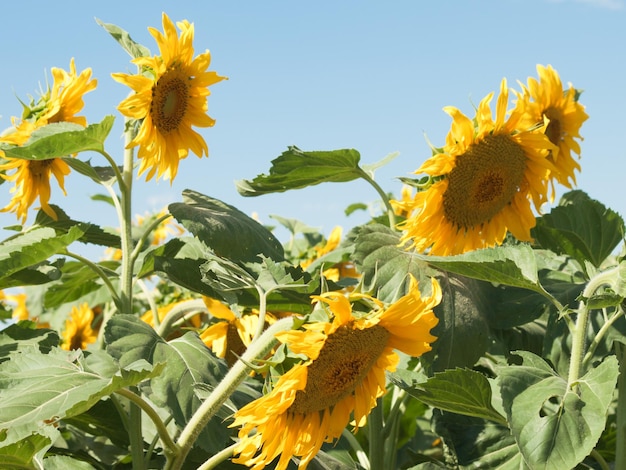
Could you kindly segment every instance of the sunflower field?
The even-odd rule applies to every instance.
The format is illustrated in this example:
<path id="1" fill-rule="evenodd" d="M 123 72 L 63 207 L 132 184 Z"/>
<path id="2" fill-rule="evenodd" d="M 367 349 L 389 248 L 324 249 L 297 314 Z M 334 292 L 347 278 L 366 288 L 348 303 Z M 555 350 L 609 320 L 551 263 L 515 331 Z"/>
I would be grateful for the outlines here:
<path id="1" fill-rule="evenodd" d="M 208 156 L 208 145 L 196 129 L 214 126 L 207 112 L 208 95 L 227 78 L 210 69 L 210 52 L 194 54 L 194 25 L 185 19 L 175 23 L 163 13 L 162 29 L 148 28 L 159 51 L 155 55 L 116 25 L 97 22 L 131 57 L 136 74 L 112 73 L 112 78 L 130 92 L 110 115 L 90 124 L 83 115 L 84 95 L 98 88 L 90 70 L 51 68 L 52 83 L 35 98 L 21 102 L 23 111 L 0 136 L 1 212 L 15 213 L 16 223 L 0 246 L 0 469 L 306 469 L 368 470 L 501 469 L 626 469 L 626 274 L 624 222 L 620 215 L 576 188 L 582 126 L 588 118 L 578 89 L 564 85 L 554 67 L 537 64 L 536 75 L 512 88 L 505 79 L 476 105 L 473 117 L 452 106 L 443 107 L 452 123 L 439 148 L 430 143 L 430 156 L 390 194 L 375 181 L 374 171 L 389 160 L 364 164 L 357 149 L 303 150 L 293 145 L 269 162 L 267 173 L 237 181 L 237 191 L 246 198 L 297 190 L 313 185 L 365 180 L 380 200 L 380 213 L 344 234 L 339 226 L 327 236 L 298 220 L 275 218 L 291 236 L 281 242 L 270 228 L 227 203 L 190 188 L 161 212 L 133 218 L 133 180 L 173 180 L 188 154 Z M 119 226 L 112 230 L 94 221 L 75 220 L 50 200 L 51 192 L 64 191 L 65 179 L 80 177 L 93 183 L 95 197 L 117 215 Z M 124 119 L 123 148 L 110 152 L 107 140 L 116 119 Z M 99 248 L 104 257 L 94 261 L 74 249 L 78 243 Z M 567 189 L 556 201 L 557 188 Z"/>

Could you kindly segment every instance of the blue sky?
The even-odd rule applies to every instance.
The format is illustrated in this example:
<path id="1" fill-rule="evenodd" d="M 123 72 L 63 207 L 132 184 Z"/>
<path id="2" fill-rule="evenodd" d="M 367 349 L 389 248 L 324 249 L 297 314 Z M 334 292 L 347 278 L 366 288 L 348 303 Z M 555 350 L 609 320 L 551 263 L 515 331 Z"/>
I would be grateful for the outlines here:
<path id="1" fill-rule="evenodd" d="M 472 116 L 472 104 L 498 88 L 504 76 L 512 87 L 536 74 L 536 64 L 552 64 L 564 81 L 584 90 L 581 100 L 591 118 L 582 127 L 582 171 L 578 176 L 578 187 L 625 216 L 624 177 L 626 173 L 626 148 L 620 140 L 626 133 L 626 95 L 623 91 L 625 73 L 626 7 L 624 0 L 377 1 L 335 1 L 297 2 L 259 1 L 93 2 L 78 1 L 36 2 L 24 0 L 5 4 L 0 32 L 2 71 L 0 75 L 0 130 L 10 126 L 10 117 L 21 112 L 16 96 L 25 99 L 50 78 L 49 67 L 67 68 L 73 56 L 79 71 L 90 66 L 99 82 L 97 89 L 86 96 L 84 113 L 90 122 L 100 121 L 106 114 L 116 115 L 116 124 L 106 148 L 122 162 L 122 119 L 115 108 L 129 90 L 111 79 L 111 72 L 135 72 L 127 55 L 95 21 L 95 17 L 126 29 L 135 40 L 158 52 L 147 26 L 160 28 L 162 10 L 175 21 L 186 19 L 195 24 L 195 52 L 212 51 L 212 69 L 230 79 L 212 86 L 208 113 L 217 120 L 215 127 L 199 130 L 209 144 L 210 158 L 199 159 L 193 155 L 182 161 L 175 183 L 135 180 L 134 214 L 143 214 L 180 200 L 182 190 L 189 188 L 222 200 L 249 214 L 256 211 L 263 223 L 272 224 L 271 214 L 300 220 L 327 233 L 337 224 L 346 230 L 366 220 L 365 214 L 344 215 L 344 208 L 353 202 L 375 202 L 378 196 L 366 183 L 326 184 L 299 191 L 246 199 L 236 192 L 234 180 L 251 178 L 270 169 L 270 161 L 292 144 L 305 150 L 358 149 L 364 163 L 374 163 L 393 151 L 400 154 L 390 165 L 376 171 L 376 179 L 385 190 L 399 194 L 401 185 L 396 177 L 409 176 L 431 154 L 425 136 L 436 146 L 443 145 L 451 120 L 441 109 L 452 104 Z M 62 206 L 73 218 L 108 225 L 117 225 L 112 208 L 88 199 L 92 194 L 105 192 L 84 177 L 73 173 L 66 181 L 67 197 L 54 188 L 52 202 Z M 2 213 L 0 228 L 16 223 L 15 215 Z M 1 186 L 0 208 L 9 202 L 9 185 Z M 102 165 L 97 154 L 92 163 Z"/>

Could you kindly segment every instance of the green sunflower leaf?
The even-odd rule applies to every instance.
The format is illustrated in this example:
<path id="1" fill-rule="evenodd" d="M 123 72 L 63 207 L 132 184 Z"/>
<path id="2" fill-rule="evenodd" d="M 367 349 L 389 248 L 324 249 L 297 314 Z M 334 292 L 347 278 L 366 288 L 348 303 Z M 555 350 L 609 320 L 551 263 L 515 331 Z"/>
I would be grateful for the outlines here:
<path id="1" fill-rule="evenodd" d="M 59 234 L 67 233 L 72 226 L 80 225 L 85 231 L 84 235 L 78 241 L 88 244 L 93 244 L 107 247 L 120 248 L 121 242 L 119 234 L 102 228 L 94 224 L 76 221 L 70 218 L 58 205 L 50 204 L 50 208 L 55 212 L 57 219 L 53 219 L 42 210 L 38 211 L 35 221 L 35 225 L 37 226 L 54 228 Z M 70 160 L 79 161 L 75 159 L 67 159 Z"/>
<path id="2" fill-rule="evenodd" d="M 54 441 L 60 435 L 59 431 L 50 426 L 48 427 L 49 435 L 33 434 L 15 443 L 5 446 L 0 444 L 0 461 L 5 469 L 32 469 L 37 468 L 32 462 L 37 457 L 41 459 L 46 452 L 52 445 Z"/>
<path id="3" fill-rule="evenodd" d="M 121 45 L 123 49 L 127 51 L 133 59 L 135 58 L 151 56 L 148 48 L 134 41 L 126 31 L 116 25 L 102 22 L 101 20 L 96 18 L 97 24 L 101 26 Z"/>
<path id="4" fill-rule="evenodd" d="M 37 328 L 35 322 L 25 321 L 21 321 L 4 328 L 0 333 L 0 362 L 7 360 L 12 352 L 24 348 L 34 346 L 38 348 L 41 353 L 47 353 L 54 347 L 59 345 L 60 338 L 57 332 L 53 330 L 45 328 Z"/>
<path id="5" fill-rule="evenodd" d="M 612 210 L 607 208 L 601 203 L 588 197 L 584 192 L 577 190 L 566 194 L 560 202 L 560 205 L 552 209 L 550 213 L 537 218 L 537 223 L 531 232 L 536 241 L 544 248 L 549 249 L 559 254 L 568 255 L 576 259 L 583 268 L 586 262 L 592 263 L 595 267 L 599 267 L 624 238 L 624 221 L 620 215 Z"/>
<path id="6" fill-rule="evenodd" d="M 137 361 L 120 368 L 111 357 L 103 351 L 96 351 L 86 356 L 79 350 L 70 352 L 57 348 L 51 349 L 49 353 L 43 355 L 37 346 L 31 346 L 12 353 L 9 360 L 0 364 L 0 435 L 6 435 L 3 444 L 12 444 L 54 424 L 60 419 L 77 415 L 89 409 L 101 399 L 121 389 L 138 383 L 161 372 L 162 366 L 152 366 L 144 360 Z"/>
<path id="7" fill-rule="evenodd" d="M 166 343 L 150 326 L 133 315 L 114 315 L 107 324 L 104 334 L 108 352 L 119 361 L 120 365 L 131 364 L 142 358 L 153 364 L 164 362 L 165 366 L 158 376 L 151 378 L 149 389 L 149 398 L 156 404 L 170 411 L 177 425 L 182 428 L 186 425 L 202 402 L 195 392 L 195 384 L 204 384 L 214 388 L 227 372 L 226 364 L 215 357 L 195 332 L 189 332 L 182 336 Z M 227 447 L 231 434 L 226 428 L 221 417 L 214 416 L 199 436 L 197 443 L 207 451 L 215 453 Z"/>
<path id="8" fill-rule="evenodd" d="M 499 372 L 499 384 L 504 407 L 511 430 L 527 464 L 533 469 L 558 470 L 566 468 L 575 468 L 593 449 L 604 429 L 606 418 L 616 385 L 619 369 L 616 356 L 609 356 L 599 365 L 591 370 L 577 381 L 579 392 L 567 388 L 567 381 L 556 373 L 545 360 L 527 351 L 518 351 L 514 353 L 522 358 L 522 364 L 501 368 Z"/>
<path id="9" fill-rule="evenodd" d="M 541 293 L 545 292 L 538 279 L 538 270 L 534 252 L 532 248 L 524 243 L 517 245 L 506 245 L 478 250 L 454 256 L 432 256 L 416 254 L 415 257 L 437 268 L 472 278 L 490 282 L 528 289 Z"/>
<path id="10" fill-rule="evenodd" d="M 268 175 L 263 174 L 256 177 L 252 180 L 240 180 L 236 182 L 237 191 L 244 196 L 257 196 L 270 193 L 283 192 L 294 189 L 298 189 L 319 184 L 325 182 L 344 182 L 351 181 L 363 176 L 364 172 L 359 166 L 360 156 L 359 152 L 353 149 L 345 149 L 330 151 L 303 151 L 294 146 L 289 146 L 288 150 L 272 161 L 272 166 Z"/>
<path id="11" fill-rule="evenodd" d="M 5 145 L 1 147 L 4 151 L 7 157 L 34 160 L 43 160 L 64 157 L 86 151 L 92 151 L 103 152 L 105 141 L 112 128 L 114 121 L 114 116 L 107 116 L 100 123 L 92 124 L 86 127 L 73 123 L 67 122 L 53 123 L 35 129 L 26 143 L 21 146 Z"/>
<path id="12" fill-rule="evenodd" d="M 12 285 L 12 280 L 11 276 L 21 271 L 46 261 L 49 257 L 62 252 L 70 244 L 84 236 L 87 227 L 79 224 L 71 227 L 64 235 L 57 235 L 56 231 L 49 227 L 36 228 L 10 238 L 0 243 L 0 280 L 0 290 Z"/>
<path id="13" fill-rule="evenodd" d="M 258 260 L 261 255 L 277 260 L 284 260 L 284 253 L 282 245 L 269 230 L 236 208 L 218 200 L 191 190 L 184 190 L 183 195 L 183 203 L 171 203 L 168 208 L 175 219 L 219 256 L 227 258 L 237 262 L 253 262 Z"/>
<path id="14" fill-rule="evenodd" d="M 488 379 L 481 373 L 468 369 L 457 368 L 436 373 L 424 382 L 413 384 L 408 384 L 391 374 L 390 380 L 397 385 L 422 402 L 439 409 L 459 414 L 481 418 L 506 426 L 506 419 L 492 406 L 492 391 Z"/>

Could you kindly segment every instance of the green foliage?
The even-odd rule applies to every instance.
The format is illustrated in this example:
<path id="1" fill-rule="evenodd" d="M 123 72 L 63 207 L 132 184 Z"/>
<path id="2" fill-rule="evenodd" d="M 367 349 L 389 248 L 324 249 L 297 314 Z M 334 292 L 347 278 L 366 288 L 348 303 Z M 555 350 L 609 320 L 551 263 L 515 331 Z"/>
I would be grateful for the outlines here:
<path id="1" fill-rule="evenodd" d="M 329 377 L 307 368 L 307 383 L 289 383 L 292 393 L 256 412 L 260 420 L 304 414 L 292 407 L 314 394 L 321 404 L 312 414 L 332 407 L 333 417 L 318 426 L 335 428 L 343 406 L 324 402 L 324 380 L 348 387 L 337 395 L 370 416 L 352 433 L 348 425 L 337 442 L 326 442 L 308 465 L 312 469 L 400 468 L 417 470 L 481 468 L 532 470 L 626 467 L 626 386 L 623 347 L 626 342 L 626 268 L 623 218 L 578 189 L 564 194 L 558 206 L 536 219 L 531 242 L 517 241 L 510 233 L 501 245 L 450 256 L 435 256 L 408 248 L 396 223 L 414 214 L 394 214 L 392 196 L 374 181 L 374 172 L 397 156 L 393 153 L 374 164 L 362 164 L 357 150 L 303 151 L 293 145 L 272 161 L 268 173 L 235 182 L 242 197 L 278 193 L 330 182 L 367 181 L 381 200 L 349 204 L 345 215 L 367 208 L 376 212 L 368 222 L 352 228 L 340 242 L 299 220 L 273 215 L 272 219 L 289 232 L 284 243 L 269 228 L 219 199 L 188 189 L 163 212 L 135 222 L 132 216 L 132 182 L 137 164 L 134 147 L 123 148 L 124 160 L 119 165 L 105 147 L 115 117 L 84 127 L 73 122 L 36 123 L 49 104 L 49 94 L 24 105 L 23 119 L 35 125 L 24 145 L 0 144 L 1 162 L 20 159 L 41 178 L 52 159 L 61 159 L 74 171 L 66 178 L 83 177 L 99 189 L 90 200 L 103 202 L 118 216 L 119 230 L 77 220 L 52 203 L 52 214 L 39 210 L 32 226 L 10 226 L 14 233 L 0 244 L 0 447 L 0 468 L 14 469 L 243 468 L 230 460 L 240 430 L 232 426 L 240 408 L 269 393 L 295 364 L 309 368 L 312 361 L 346 359 Z M 396 301 L 420 303 L 405 297 L 414 278 L 423 297 L 431 297 L 433 278 L 441 290 L 429 351 L 417 358 L 389 350 L 405 340 L 382 325 L 388 311 L 399 317 Z M 381 332 L 374 357 L 361 357 L 366 343 L 351 351 L 323 350 L 343 345 L 336 337 L 357 324 Z M 96 20 L 134 60 L 151 54 L 119 27 Z M 358 323 L 311 325 L 349 315 L 344 305 L 316 306 L 315 296 L 331 292 L 348 298 Z M 48 202 L 49 188 L 36 178 L 26 181 L 28 204 Z M 447 175 L 398 179 L 421 192 Z M 147 120 L 127 119 L 124 130 L 127 144 Z M 84 244 L 104 250 L 107 257 L 94 261 L 81 254 Z M 298 432 L 316 442 L 319 430 L 305 420 Z M 307 331 L 307 344 L 292 344 L 298 334 L 275 335 L 292 330 Z M 157 71 L 142 67 L 141 79 L 159 80 Z M 159 158 L 176 158 L 156 145 Z M 59 346 L 79 345 L 86 350 L 66 351 Z M 302 455 L 293 457 L 289 469 L 298 465 Z M 285 453 L 293 436 L 284 435 Z M 373 396 L 385 384 L 387 395 Z M 432 155 L 445 151 L 431 145 Z M 26 294 L 25 304 L 13 291 Z M 391 371 L 385 379 L 381 364 Z"/>
<path id="2" fill-rule="evenodd" d="M 359 167 L 360 153 L 353 149 L 346 149 L 330 151 L 303 151 L 294 146 L 290 146 L 287 151 L 283 152 L 279 157 L 273 160 L 269 175 L 260 175 L 251 180 L 241 180 L 236 182 L 237 191 L 244 196 L 253 196 L 302 188 L 326 182 L 348 182 L 363 176 L 363 170 Z"/>

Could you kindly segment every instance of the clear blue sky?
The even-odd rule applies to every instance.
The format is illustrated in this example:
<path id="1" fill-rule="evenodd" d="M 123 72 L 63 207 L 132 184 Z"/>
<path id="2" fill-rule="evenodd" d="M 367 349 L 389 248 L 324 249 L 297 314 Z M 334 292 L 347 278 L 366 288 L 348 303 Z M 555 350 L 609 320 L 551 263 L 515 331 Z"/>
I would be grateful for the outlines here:
<path id="1" fill-rule="evenodd" d="M 511 86 L 536 74 L 536 64 L 552 64 L 564 81 L 584 90 L 581 100 L 591 118 L 582 127 L 582 171 L 578 176 L 578 187 L 625 216 L 626 146 L 620 141 L 626 134 L 626 95 L 623 90 L 626 68 L 626 6 L 624 0 L 377 1 L 321 1 L 312 2 L 242 1 L 120 1 L 94 2 L 78 1 L 36 2 L 23 0 L 2 5 L 0 96 L 0 130 L 9 126 L 11 116 L 22 112 L 16 98 L 35 93 L 54 66 L 66 69 L 74 56 L 79 70 L 91 67 L 100 85 L 86 97 L 85 114 L 90 122 L 100 121 L 107 114 L 117 115 L 117 124 L 108 141 L 107 150 L 121 160 L 121 118 L 115 108 L 130 90 L 112 80 L 109 73 L 135 70 L 126 53 L 96 24 L 94 17 L 122 27 L 154 53 L 159 51 L 146 27 L 161 27 L 162 10 L 175 21 L 186 19 L 195 24 L 195 52 L 212 51 L 212 69 L 230 79 L 212 86 L 208 113 L 218 121 L 213 128 L 199 130 L 209 144 L 210 158 L 199 159 L 193 155 L 181 163 L 175 184 L 137 181 L 134 213 L 141 214 L 179 200 L 182 189 L 189 188 L 220 199 L 250 214 L 257 211 L 263 223 L 272 224 L 270 213 L 298 219 L 327 233 L 337 224 L 347 229 L 366 220 L 363 215 L 344 216 L 344 208 L 352 202 L 375 202 L 377 194 L 364 183 L 326 184 L 295 192 L 251 198 L 239 197 L 233 181 L 252 177 L 269 169 L 270 161 L 292 144 L 306 150 L 359 149 L 364 163 L 372 163 L 392 152 L 401 152 L 392 164 L 376 172 L 376 178 L 385 190 L 399 193 L 401 186 L 396 177 L 407 176 L 431 155 L 425 135 L 437 146 L 443 145 L 451 121 L 441 108 L 451 104 L 472 115 L 472 104 L 498 88 L 504 76 Z M 73 218 L 108 225 L 116 225 L 112 209 L 87 197 L 102 190 L 84 177 L 73 173 L 66 182 L 67 198 L 54 189 L 52 201 L 65 209 Z M 0 214 L 0 228 L 16 223 L 15 214 Z M 0 207 L 9 203 L 9 185 L 0 186 Z"/>

